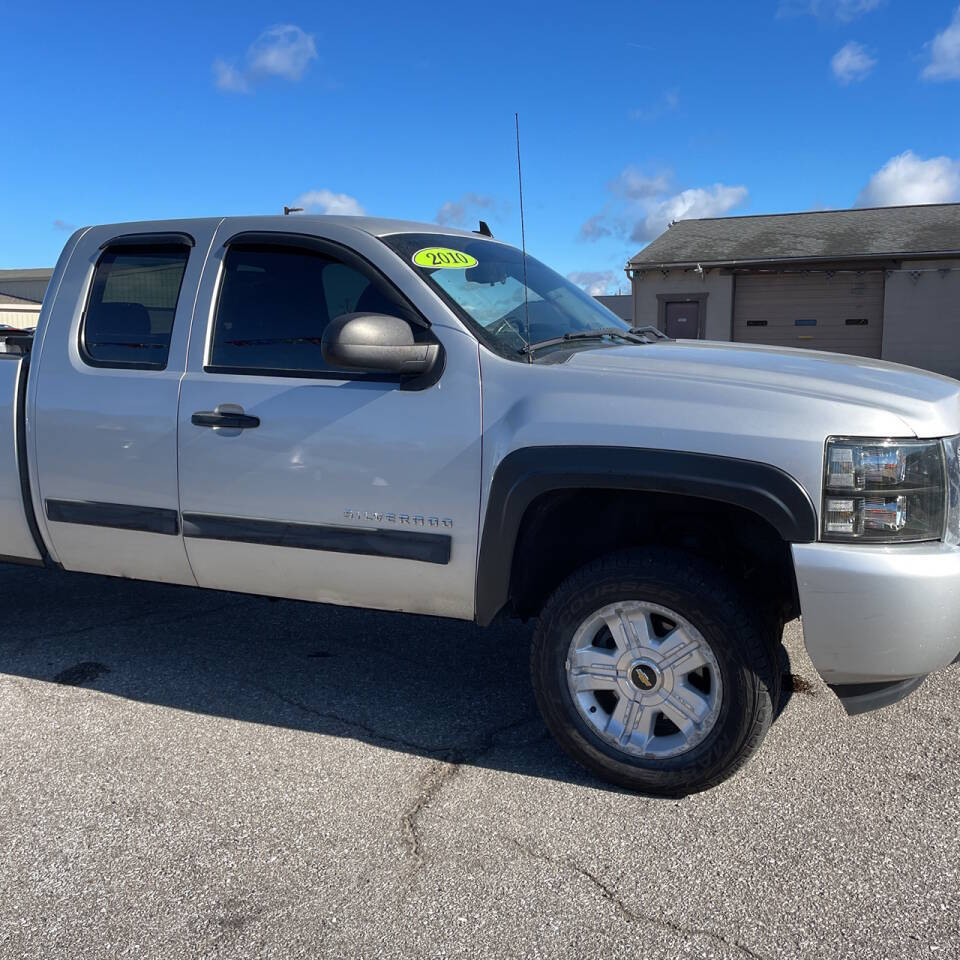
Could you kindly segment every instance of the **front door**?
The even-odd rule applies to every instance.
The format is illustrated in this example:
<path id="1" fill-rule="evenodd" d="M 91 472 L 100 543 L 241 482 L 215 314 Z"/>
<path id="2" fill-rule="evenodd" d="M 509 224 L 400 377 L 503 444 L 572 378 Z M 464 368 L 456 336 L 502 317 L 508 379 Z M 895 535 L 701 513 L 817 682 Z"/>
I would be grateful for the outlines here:
<path id="1" fill-rule="evenodd" d="M 350 311 L 423 315 L 376 268 L 349 249 L 319 237 L 239 234 L 234 223 L 229 234 L 216 237 L 202 284 L 200 303 L 214 304 L 208 312 L 198 309 L 180 401 L 179 430 L 180 487 L 185 543 L 192 568 L 201 586 L 326 602 L 469 618 L 473 617 L 480 474 L 480 402 L 478 350 L 475 340 L 452 327 L 433 326 L 447 354 L 443 373 L 435 383 L 412 389 L 403 383 L 328 369 L 321 356 L 320 339 L 329 319 Z"/>
<path id="2" fill-rule="evenodd" d="M 665 333 L 670 337 L 676 339 L 698 339 L 700 335 L 700 301 L 668 301 L 665 305 Z"/>

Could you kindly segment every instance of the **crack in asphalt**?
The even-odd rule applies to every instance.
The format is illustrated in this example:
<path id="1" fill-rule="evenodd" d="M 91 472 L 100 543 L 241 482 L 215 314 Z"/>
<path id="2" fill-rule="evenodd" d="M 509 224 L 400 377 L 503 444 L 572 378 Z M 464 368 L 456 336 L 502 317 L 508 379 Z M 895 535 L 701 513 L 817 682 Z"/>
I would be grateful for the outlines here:
<path id="1" fill-rule="evenodd" d="M 413 871 L 406 885 L 406 892 L 410 890 L 416 876 L 425 866 L 421 834 L 418 825 L 419 817 L 430 805 L 445 786 L 459 774 L 465 764 L 477 761 L 497 747 L 503 745 L 499 739 L 506 733 L 537 721 L 540 714 L 531 713 L 509 723 L 488 729 L 480 741 L 470 749 L 459 745 L 429 745 L 396 737 L 378 730 L 360 721 L 329 711 L 322 711 L 264 684 L 241 679 L 243 685 L 274 697 L 281 702 L 315 717 L 340 724 L 347 730 L 362 733 L 370 743 L 402 749 L 436 758 L 420 778 L 420 787 L 414 800 L 401 814 L 399 820 L 399 833 L 407 852 L 413 862 Z M 550 735 L 544 730 L 538 737 L 517 746 L 529 746 L 547 739 Z"/>
<path id="2" fill-rule="evenodd" d="M 701 937 L 735 950 L 754 960 L 765 960 L 765 958 L 740 942 L 732 940 L 717 931 L 704 928 L 688 927 L 663 918 L 642 913 L 631 909 L 604 880 L 571 859 L 560 860 L 541 853 L 513 838 L 508 838 L 512 844 L 526 856 L 573 872 L 591 883 L 605 900 L 610 903 L 626 922 L 649 924 L 684 937 Z"/>
<path id="3" fill-rule="evenodd" d="M 421 778 L 421 788 L 413 802 L 400 817 L 400 832 L 408 851 L 415 863 L 414 875 L 425 865 L 420 834 L 417 824 L 420 815 L 432 803 L 443 787 L 461 771 L 464 764 L 476 762 L 500 744 L 497 738 L 510 731 L 519 728 L 536 720 L 537 715 L 530 715 L 504 725 L 488 730 L 481 744 L 475 749 L 467 753 L 458 753 L 454 751 L 444 760 L 436 762 Z M 546 738 L 547 734 L 543 733 L 540 737 L 522 746 L 528 746 Z"/>
<path id="4" fill-rule="evenodd" d="M 450 755 L 455 748 L 445 745 L 432 745 L 404 739 L 377 730 L 361 721 L 330 711 L 319 710 L 301 701 L 286 695 L 268 685 L 256 683 L 242 678 L 233 678 L 243 685 L 274 697 L 285 704 L 317 718 L 337 723 L 349 731 L 362 733 L 373 745 L 394 746 L 433 757 L 439 758 Z M 210 665 L 214 662 L 204 657 Z"/>
<path id="5" fill-rule="evenodd" d="M 424 866 L 421 839 L 417 824 L 419 816 L 431 803 L 446 783 L 453 779 L 466 763 L 476 762 L 500 744 L 499 739 L 502 735 L 536 721 L 538 714 L 530 714 L 506 724 L 489 729 L 478 743 L 470 749 L 458 744 L 426 744 L 397 737 L 379 730 L 353 718 L 345 717 L 332 711 L 322 711 L 266 685 L 245 679 L 239 679 L 243 685 L 271 696 L 283 703 L 317 718 L 336 723 L 353 732 L 359 732 L 372 744 L 398 748 L 434 758 L 434 762 L 422 776 L 420 789 L 413 801 L 402 813 L 399 820 L 399 832 L 408 853 L 413 859 L 416 873 Z M 527 746 L 547 738 L 548 734 L 544 731 L 541 736 L 523 745 Z"/>
<path id="6" fill-rule="evenodd" d="M 421 788 L 414 801 L 403 813 L 400 818 L 400 832 L 408 852 L 414 861 L 416 873 L 424 866 L 420 835 L 417 828 L 417 820 L 420 814 L 433 800 L 447 781 L 456 776 L 463 767 L 460 763 L 439 761 L 432 764 L 421 778 Z"/>
<path id="7" fill-rule="evenodd" d="M 433 758 L 443 763 L 456 766 L 479 759 L 497 745 L 497 737 L 513 729 L 521 727 L 536 720 L 539 715 L 531 714 L 499 727 L 491 728 L 474 747 L 465 747 L 461 744 L 430 744 L 398 737 L 375 728 L 359 720 L 330 711 L 319 710 L 266 684 L 257 683 L 245 678 L 233 678 L 243 685 L 269 695 L 285 704 L 315 717 L 337 723 L 346 729 L 362 733 L 373 745 L 395 746 Z M 215 665 L 214 661 L 200 655 L 210 665 Z"/>
<path id="8" fill-rule="evenodd" d="M 342 726 L 345 730 L 361 734 L 372 744 L 399 748 L 433 758 L 433 762 L 421 777 L 419 790 L 412 803 L 402 812 L 399 822 L 399 831 L 404 845 L 414 864 L 414 874 L 418 873 L 425 863 L 418 820 L 446 784 L 458 775 L 464 764 L 477 761 L 501 744 L 500 739 L 504 734 L 537 721 L 538 715 L 532 713 L 503 725 L 489 728 L 475 745 L 423 743 L 395 736 L 356 719 L 330 711 L 319 710 L 266 684 L 235 677 L 241 685 L 256 690 L 308 715 Z M 103 624 L 95 624 L 60 632 L 43 633 L 21 640 L 21 649 L 35 642 L 82 634 L 103 628 Z M 187 619 L 210 615 L 237 605 L 235 601 L 205 610 L 173 617 L 156 624 L 167 625 Z M 125 624 L 156 615 L 153 611 L 135 614 L 112 621 L 111 626 Z M 212 658 L 201 654 L 197 657 L 216 669 L 220 664 Z M 519 746 L 528 746 L 546 739 L 548 735 L 544 731 L 540 736 Z M 255 913 L 248 921 L 258 919 Z"/>
<path id="9" fill-rule="evenodd" d="M 198 611 L 193 611 L 162 620 L 156 620 L 156 608 L 114 619 L 105 624 L 101 622 L 62 631 L 44 632 L 14 641 L 17 645 L 15 651 L 17 655 L 25 653 L 30 646 L 38 642 L 65 638 L 124 625 L 143 619 L 152 619 L 156 626 L 165 626 L 191 619 L 197 619 L 208 616 L 251 601 L 234 601 Z"/>
<path id="10" fill-rule="evenodd" d="M 511 731 L 536 721 L 539 715 L 531 714 L 504 725 L 489 729 L 479 743 L 471 749 L 465 749 L 460 745 L 431 745 L 408 740 L 384 733 L 366 724 L 330 711 L 321 711 L 265 685 L 243 680 L 244 684 L 274 697 L 284 703 L 318 718 L 338 723 L 348 730 L 362 733 L 372 744 L 402 748 L 409 751 L 436 758 L 434 762 L 422 776 L 420 789 L 413 801 L 402 813 L 399 820 L 399 832 L 408 853 L 414 861 L 414 875 L 424 866 L 421 838 L 417 823 L 420 815 L 432 802 L 444 786 L 460 772 L 464 764 L 477 761 L 499 745 L 498 738 Z M 549 734 L 545 733 L 522 746 L 527 746 L 546 739 Z"/>
<path id="11" fill-rule="evenodd" d="M 82 627 L 77 627 L 62 631 L 44 632 L 15 641 L 18 645 L 15 652 L 20 654 L 26 651 L 29 646 L 38 642 L 76 636 L 98 630 L 103 630 L 105 626 L 102 621 Z M 143 612 L 112 620 L 106 627 L 123 625 L 141 619 L 146 619 L 156 615 L 156 610 Z"/>

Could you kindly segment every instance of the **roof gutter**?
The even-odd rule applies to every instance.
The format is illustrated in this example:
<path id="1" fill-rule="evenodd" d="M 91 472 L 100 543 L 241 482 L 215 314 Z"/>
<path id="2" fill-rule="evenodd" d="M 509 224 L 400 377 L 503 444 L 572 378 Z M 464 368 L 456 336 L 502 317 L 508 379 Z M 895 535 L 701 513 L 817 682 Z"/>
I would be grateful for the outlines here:
<path id="1" fill-rule="evenodd" d="M 651 261 L 628 261 L 628 270 L 658 270 L 680 268 L 711 268 L 724 267 L 729 268 L 757 266 L 793 265 L 833 263 L 848 262 L 852 264 L 867 263 L 875 266 L 887 263 L 894 265 L 901 260 L 945 259 L 960 258 L 960 250 L 950 250 L 915 252 L 894 252 L 856 256 L 833 256 L 724 260 L 702 260 L 657 262 Z"/>

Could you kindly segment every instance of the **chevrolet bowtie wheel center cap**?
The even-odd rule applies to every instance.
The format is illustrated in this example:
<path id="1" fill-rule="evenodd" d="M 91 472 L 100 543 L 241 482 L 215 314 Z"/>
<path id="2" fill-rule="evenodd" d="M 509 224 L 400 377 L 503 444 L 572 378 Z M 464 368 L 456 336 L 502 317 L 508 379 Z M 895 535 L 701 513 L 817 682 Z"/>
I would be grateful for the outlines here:
<path id="1" fill-rule="evenodd" d="M 641 692 L 650 692 L 656 689 L 660 682 L 660 675 L 656 669 L 648 663 L 641 662 L 633 665 L 630 671 L 629 675 L 631 683 Z"/>

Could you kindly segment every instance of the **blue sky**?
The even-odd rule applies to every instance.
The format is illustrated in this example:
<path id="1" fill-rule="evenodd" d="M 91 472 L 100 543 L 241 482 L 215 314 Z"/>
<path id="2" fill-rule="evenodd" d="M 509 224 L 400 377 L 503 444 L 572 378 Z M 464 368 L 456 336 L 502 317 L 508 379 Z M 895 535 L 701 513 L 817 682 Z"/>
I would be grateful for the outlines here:
<path id="1" fill-rule="evenodd" d="M 72 225 L 160 217 L 271 213 L 299 200 L 314 211 L 369 213 L 474 226 L 482 216 L 500 238 L 520 242 L 513 111 L 520 111 L 528 251 L 597 291 L 623 284 L 623 262 L 675 218 L 960 199 L 960 8 L 955 0 L 777 0 L 735 3 L 640 0 L 630 3 L 372 2 L 365 3 L 5 4 L 0 16 L 4 146 L 0 151 L 0 267 L 52 265 Z"/>

